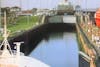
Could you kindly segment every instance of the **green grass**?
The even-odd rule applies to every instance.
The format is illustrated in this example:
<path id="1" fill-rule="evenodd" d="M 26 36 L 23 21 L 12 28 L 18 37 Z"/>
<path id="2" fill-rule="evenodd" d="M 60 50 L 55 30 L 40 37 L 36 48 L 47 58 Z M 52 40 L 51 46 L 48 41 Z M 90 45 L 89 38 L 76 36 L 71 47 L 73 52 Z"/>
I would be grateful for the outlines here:
<path id="1" fill-rule="evenodd" d="M 38 22 L 39 19 L 38 19 L 38 16 L 20 16 L 20 17 L 19 16 L 16 23 L 9 23 L 9 24 L 7 24 L 7 29 L 10 30 L 10 37 L 15 36 L 15 35 L 18 35 L 16 34 L 17 31 L 25 31 L 28 30 L 34 27 L 34 25 L 36 24 L 36 22 Z M 0 37 L 0 41 L 2 39 L 2 37 Z M 28 19 L 29 19 L 29 20 Z M 28 22 L 29 21 L 29 22 Z"/>
<path id="2" fill-rule="evenodd" d="M 32 28 L 36 23 L 37 21 L 38 23 L 38 17 L 36 16 L 31 16 L 33 17 L 29 16 L 29 23 L 27 17 L 28 16 L 22 16 L 20 17 L 19 17 L 16 23 L 17 24 L 10 24 L 8 25 L 8 29 L 13 33 L 19 30 L 27 30 Z"/>

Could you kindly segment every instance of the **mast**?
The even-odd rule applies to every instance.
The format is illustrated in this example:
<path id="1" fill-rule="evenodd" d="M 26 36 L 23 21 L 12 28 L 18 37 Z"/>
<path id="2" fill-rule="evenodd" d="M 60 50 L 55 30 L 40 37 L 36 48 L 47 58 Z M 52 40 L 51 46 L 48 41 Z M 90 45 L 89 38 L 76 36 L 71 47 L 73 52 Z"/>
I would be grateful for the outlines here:
<path id="1" fill-rule="evenodd" d="M 7 31 L 6 20 L 6 10 L 4 13 L 4 35 L 3 36 L 6 41 L 7 39 L 8 35 L 7 37 Z"/>
<path id="2" fill-rule="evenodd" d="M 6 21 L 7 23 L 6 19 L 7 21 L 6 16 L 6 11 L 4 11 L 4 31 L 3 29 L 4 33 L 3 35 L 4 39 L 4 40 L 2 44 L 4 45 L 4 49 L 7 50 L 8 50 L 9 49 L 12 54 L 10 46 L 7 39 L 8 38 L 7 25 Z M 8 46 L 8 49 L 7 48 Z"/>
<path id="3" fill-rule="evenodd" d="M 67 2 L 67 0 L 63 0 L 66 2 Z"/>
<path id="4" fill-rule="evenodd" d="M 2 57 L 7 57 L 13 55 L 13 51 L 12 53 L 11 48 L 9 44 L 7 39 L 8 37 L 7 27 L 6 18 L 6 11 L 4 11 L 4 24 L 3 35 L 4 39 L 0 46 L 0 50 L 3 46 L 2 55 Z"/>
<path id="5" fill-rule="evenodd" d="M 5 49 L 7 49 L 7 44 L 6 43 L 8 35 L 7 37 L 7 31 L 6 20 L 6 10 L 4 13 L 4 35 L 3 36 L 5 41 L 4 48 Z"/>

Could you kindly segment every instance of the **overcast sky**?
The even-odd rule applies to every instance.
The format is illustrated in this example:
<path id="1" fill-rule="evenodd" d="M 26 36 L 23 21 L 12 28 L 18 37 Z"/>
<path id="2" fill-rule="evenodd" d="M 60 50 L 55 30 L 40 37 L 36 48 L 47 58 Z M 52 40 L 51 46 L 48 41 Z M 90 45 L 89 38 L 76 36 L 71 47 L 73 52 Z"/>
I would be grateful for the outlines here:
<path id="1" fill-rule="evenodd" d="M 24 9 L 26 10 L 27 9 L 32 9 L 33 7 L 40 8 L 53 8 L 57 6 L 57 4 L 62 0 L 1 0 L 1 3 L 2 7 L 6 7 L 9 6 L 7 7 L 16 6 L 20 6 Z M 80 4 L 82 8 L 96 8 L 100 7 L 100 0 L 72 0 L 68 0 L 74 5 L 78 4 L 79 1 L 80 1 Z M 20 2 L 21 2 L 21 3 L 20 4 Z"/>

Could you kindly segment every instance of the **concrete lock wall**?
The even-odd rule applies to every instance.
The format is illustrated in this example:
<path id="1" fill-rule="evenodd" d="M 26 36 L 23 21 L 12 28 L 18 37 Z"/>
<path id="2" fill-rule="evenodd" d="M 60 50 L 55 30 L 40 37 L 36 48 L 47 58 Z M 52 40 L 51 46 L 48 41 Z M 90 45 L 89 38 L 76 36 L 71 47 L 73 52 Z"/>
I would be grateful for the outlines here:
<path id="1" fill-rule="evenodd" d="M 76 17 L 72 15 L 65 15 L 67 16 L 63 16 L 63 22 L 66 23 L 76 23 Z"/>
<path id="2" fill-rule="evenodd" d="M 42 25 L 37 27 L 25 32 L 22 34 L 18 36 L 17 36 L 10 40 L 10 43 L 13 48 L 13 45 L 14 47 L 13 42 L 18 42 L 23 41 L 24 42 L 21 46 L 21 52 L 25 53 L 25 55 L 28 55 L 37 45 L 41 40 L 42 38 L 49 34 L 53 32 L 62 32 L 67 31 L 68 32 L 72 32 L 76 31 L 76 29 L 75 24 L 60 23 L 59 24 L 51 23 L 46 23 L 48 24 L 44 24 Z"/>

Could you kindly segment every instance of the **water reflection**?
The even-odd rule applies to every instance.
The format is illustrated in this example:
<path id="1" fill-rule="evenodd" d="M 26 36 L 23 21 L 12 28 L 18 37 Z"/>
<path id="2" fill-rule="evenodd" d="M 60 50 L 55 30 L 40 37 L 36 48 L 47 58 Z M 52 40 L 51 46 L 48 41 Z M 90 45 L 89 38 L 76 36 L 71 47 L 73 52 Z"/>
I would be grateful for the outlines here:
<path id="1" fill-rule="evenodd" d="M 47 39 L 46 37 L 47 40 L 43 39 L 39 44 L 37 47 L 37 48 L 34 49 L 29 56 L 33 57 L 40 60 L 49 65 L 52 67 L 78 67 L 78 49 L 76 37 L 75 33 L 70 33 L 66 32 L 64 33 L 58 33 L 49 35 Z"/>

